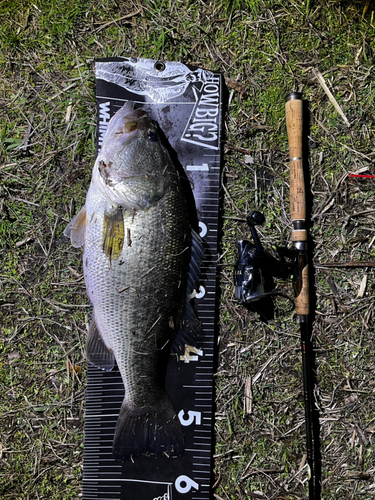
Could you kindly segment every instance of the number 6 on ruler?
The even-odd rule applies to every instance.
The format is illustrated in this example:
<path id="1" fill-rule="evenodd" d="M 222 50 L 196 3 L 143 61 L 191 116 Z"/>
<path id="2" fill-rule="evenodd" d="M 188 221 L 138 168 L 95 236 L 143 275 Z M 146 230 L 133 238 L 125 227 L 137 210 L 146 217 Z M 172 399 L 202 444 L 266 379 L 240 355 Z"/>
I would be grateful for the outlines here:
<path id="1" fill-rule="evenodd" d="M 175 484 L 176 489 L 179 493 L 183 493 L 183 494 L 187 493 L 192 489 L 190 488 L 195 488 L 197 491 L 199 488 L 199 484 L 194 481 L 187 476 L 185 475 L 181 475 L 176 479 Z M 183 483 L 185 483 L 185 486 L 182 486 Z"/>
<path id="2" fill-rule="evenodd" d="M 188 411 L 187 413 L 189 417 L 188 419 L 183 418 L 185 414 L 184 410 L 181 410 L 178 414 L 178 415 L 181 425 L 186 426 L 187 426 L 191 425 L 194 421 L 195 420 L 197 425 L 201 425 L 201 412 L 192 411 Z M 184 476 L 179 476 L 182 477 Z"/>

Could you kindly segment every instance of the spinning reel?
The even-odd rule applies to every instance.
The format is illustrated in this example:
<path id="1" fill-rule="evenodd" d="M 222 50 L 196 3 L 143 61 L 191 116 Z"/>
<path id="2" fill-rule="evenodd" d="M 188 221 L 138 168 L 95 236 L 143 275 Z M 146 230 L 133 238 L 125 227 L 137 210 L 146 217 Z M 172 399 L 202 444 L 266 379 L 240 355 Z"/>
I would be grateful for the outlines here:
<path id="1" fill-rule="evenodd" d="M 289 263 L 282 260 L 278 260 L 264 250 L 255 227 L 257 225 L 262 225 L 265 221 L 263 214 L 257 211 L 253 211 L 247 217 L 247 222 L 250 229 L 253 241 L 243 240 L 238 240 L 238 249 L 239 257 L 234 270 L 235 296 L 244 306 L 264 298 L 281 293 L 274 287 L 274 279 L 286 279 L 292 275 L 294 282 L 298 281 L 298 259 L 296 254 L 292 253 L 292 259 Z"/>

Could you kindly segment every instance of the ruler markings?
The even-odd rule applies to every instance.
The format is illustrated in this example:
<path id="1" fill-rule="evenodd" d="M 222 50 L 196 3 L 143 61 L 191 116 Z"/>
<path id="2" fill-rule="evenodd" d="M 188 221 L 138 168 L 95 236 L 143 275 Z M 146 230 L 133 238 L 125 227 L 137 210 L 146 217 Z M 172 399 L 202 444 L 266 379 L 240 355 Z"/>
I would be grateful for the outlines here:
<path id="1" fill-rule="evenodd" d="M 190 449 L 186 449 L 185 451 L 192 452 L 196 452 L 211 453 L 211 450 L 209 449 L 205 450 L 201 449 L 188 448 Z"/>
<path id="2" fill-rule="evenodd" d="M 214 331 L 214 319 L 210 321 L 211 314 L 215 318 L 216 266 L 217 238 L 218 228 L 217 220 L 218 206 L 218 191 L 220 184 L 220 165 L 219 161 L 220 151 L 199 151 L 200 158 L 207 157 L 208 172 L 200 172 L 200 187 L 202 194 L 195 197 L 198 210 L 198 219 L 207 225 L 208 231 L 204 239 L 215 259 L 206 259 L 202 266 L 206 279 L 202 284 L 205 289 L 205 297 L 196 300 L 196 310 L 203 327 L 205 341 L 202 344 L 204 360 L 199 356 L 198 363 L 190 364 L 193 369 L 195 385 L 183 386 L 192 406 L 186 406 L 193 411 L 196 407 L 201 415 L 201 425 L 207 429 L 200 429 L 194 428 L 192 434 L 202 441 L 197 444 L 197 449 L 189 447 L 185 450 L 187 455 L 187 464 L 189 460 L 189 454 L 193 454 L 192 461 L 196 463 L 193 468 L 183 473 L 192 478 L 199 484 L 199 491 L 193 491 L 189 494 L 183 496 L 183 500 L 207 500 L 211 497 L 207 491 L 210 487 L 209 480 L 210 470 L 205 462 L 211 459 L 211 448 L 208 435 L 204 435 L 201 431 L 212 432 L 212 390 Z M 86 418 L 94 420 L 94 426 L 87 426 L 91 454 L 100 455 L 100 464 L 90 462 L 88 456 L 84 454 L 90 476 L 84 483 L 84 492 L 94 498 L 92 490 L 87 489 L 88 481 L 92 485 L 96 478 L 91 478 L 96 472 L 103 460 L 103 472 L 99 480 L 103 487 L 99 489 L 101 499 L 108 481 L 105 474 L 110 474 L 111 462 L 111 447 L 112 443 L 108 440 L 104 440 L 100 443 L 101 451 L 104 447 L 109 452 L 104 455 L 94 448 L 95 433 L 106 418 L 112 419 L 105 429 L 105 437 L 110 437 L 111 426 L 114 427 L 118 413 L 107 411 L 99 414 L 102 410 L 102 405 L 110 404 L 110 399 L 106 397 L 104 390 L 116 388 L 119 392 L 115 405 L 120 409 L 124 394 L 122 384 L 104 383 L 105 378 L 101 373 L 96 377 L 92 377 L 95 387 L 92 394 L 88 392 L 87 397 Z M 182 164 L 197 165 L 203 165 L 205 161 L 187 158 Z M 150 486 L 150 498 L 161 498 L 165 495 Z M 113 108 L 114 103 L 119 108 L 120 102 L 124 102 L 128 99 L 123 99 L 107 98 Z M 106 101 L 105 92 L 98 92 L 98 99 L 102 98 Z M 194 171 L 189 174 L 194 182 L 197 177 Z M 177 497 L 173 496 L 173 500 L 181 500 L 182 496 L 177 493 Z M 120 492 L 128 494 L 121 488 L 121 484 L 126 484 L 125 478 L 120 485 Z M 194 441 L 190 435 L 189 440 L 192 445 Z M 163 483 L 169 486 L 175 483 L 173 482 Z M 207 455 L 207 459 L 203 458 L 199 454 Z M 85 495 L 83 500 L 90 500 Z M 136 497 L 143 498 L 142 493 Z M 94 394 L 97 389 L 100 395 Z M 188 428 L 185 436 L 189 436 Z M 117 481 L 111 479 L 113 485 Z M 120 500 L 126 498 L 121 495 Z M 108 442 L 108 447 L 103 446 Z M 104 498 L 108 500 L 110 495 Z M 215 78 L 220 78 L 217 74 Z"/>
<path id="3" fill-rule="evenodd" d="M 109 459 L 101 458 L 101 462 L 113 462 L 113 458 L 111 459 L 107 458 Z M 120 466 L 115 466 L 112 464 L 111 463 L 112 470 L 115 467 L 122 468 L 121 464 Z M 92 460 L 88 460 L 87 464 L 88 463 L 89 464 L 94 461 Z M 94 465 L 96 463 L 98 462 L 94 462 L 93 464 Z M 90 468 L 92 465 L 89 465 Z M 99 459 L 99 455 L 97 458 Z"/>
<path id="4" fill-rule="evenodd" d="M 209 386 L 199 385 L 183 385 L 184 388 L 205 388 L 205 387 L 209 388 Z"/>
<path id="5" fill-rule="evenodd" d="M 92 424 L 86 428 L 91 432 L 97 431 L 97 429 L 102 427 L 104 424 L 107 431 L 113 430 L 115 428 L 116 420 L 112 420 L 108 423 L 105 419 L 105 415 L 104 414 L 102 419 L 97 419 L 97 416 L 95 422 L 91 423 Z M 98 409 L 94 410 L 97 411 L 97 410 Z"/>
<path id="6" fill-rule="evenodd" d="M 94 418 L 111 417 L 118 417 L 119 413 L 115 413 L 117 414 L 90 414 L 90 418 Z M 110 422 L 117 422 L 117 420 L 113 421 Z M 86 412 L 87 414 L 87 409 Z"/>
<path id="7" fill-rule="evenodd" d="M 104 467 L 113 469 L 113 465 L 105 465 L 101 466 Z M 94 466 L 92 464 L 91 469 L 92 471 Z M 121 474 L 121 471 L 120 472 Z M 116 473 L 117 475 L 117 472 Z"/>
<path id="8" fill-rule="evenodd" d="M 173 483 L 162 481 L 152 481 L 136 479 L 124 478 L 123 479 L 122 477 L 121 482 L 136 482 L 148 484 L 154 484 L 169 485 Z M 118 481 L 117 477 L 113 479 L 109 478 L 98 478 L 94 481 Z"/>

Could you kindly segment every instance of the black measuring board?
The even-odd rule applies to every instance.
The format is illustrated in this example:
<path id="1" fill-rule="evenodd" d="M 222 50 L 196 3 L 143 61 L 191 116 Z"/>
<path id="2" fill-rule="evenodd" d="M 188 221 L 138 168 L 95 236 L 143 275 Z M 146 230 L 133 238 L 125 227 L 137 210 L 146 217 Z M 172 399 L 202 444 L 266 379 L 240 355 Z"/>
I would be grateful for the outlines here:
<path id="1" fill-rule="evenodd" d="M 185 434 L 185 452 L 179 457 L 137 457 L 133 463 L 114 460 L 112 456 L 112 444 L 115 426 L 124 396 L 124 389 L 121 377 L 116 366 L 112 372 L 104 372 L 90 365 L 88 369 L 83 476 L 83 500 L 99 499 L 144 500 L 209 500 L 211 493 L 213 413 L 213 384 L 216 301 L 216 269 L 221 149 L 222 96 L 223 82 L 220 74 L 186 66 L 180 63 L 128 58 L 113 58 L 96 61 L 97 125 L 97 153 L 100 148 L 109 120 L 126 101 L 134 100 L 136 107 L 143 107 L 158 124 L 173 152 L 172 158 L 183 168 L 192 192 L 196 223 L 205 247 L 205 255 L 201 268 L 201 285 L 194 300 L 195 309 L 202 325 L 203 333 L 195 345 L 186 347 L 183 360 L 171 355 L 166 378 L 166 390 L 179 416 Z"/>

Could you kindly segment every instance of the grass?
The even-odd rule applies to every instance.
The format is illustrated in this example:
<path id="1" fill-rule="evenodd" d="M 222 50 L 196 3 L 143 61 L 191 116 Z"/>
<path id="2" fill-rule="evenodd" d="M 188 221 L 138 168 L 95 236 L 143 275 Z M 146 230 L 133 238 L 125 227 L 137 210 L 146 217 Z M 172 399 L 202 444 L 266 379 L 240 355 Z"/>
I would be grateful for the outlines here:
<path id="1" fill-rule="evenodd" d="M 315 290 L 314 339 L 317 374 L 315 397 L 319 410 L 322 463 L 322 499 L 374 498 L 374 434 L 375 430 L 373 325 L 374 319 L 374 268 L 322 268 L 320 263 L 374 260 L 374 181 L 351 179 L 346 174 L 361 171 L 373 174 L 375 131 L 374 95 L 375 49 L 374 2 L 247 0 L 206 2 L 157 0 L 111 1 L 24 0 L 0 3 L 0 382 L 2 397 L 0 401 L 0 497 L 6 499 L 79 499 L 82 472 L 85 372 L 84 346 L 88 312 L 79 253 L 73 250 L 62 234 L 65 226 L 84 201 L 94 156 L 95 106 L 93 59 L 118 55 L 175 60 L 223 72 L 224 76 L 245 86 L 247 95 L 229 88 L 223 149 L 222 226 L 219 254 L 220 316 L 217 353 L 214 482 L 213 496 L 219 500 L 256 498 L 292 500 L 306 498 L 306 469 L 299 470 L 305 449 L 304 418 L 298 324 L 288 301 L 277 299 L 275 319 L 264 323 L 257 313 L 245 310 L 234 299 L 231 266 L 236 259 L 236 241 L 249 235 L 244 219 L 251 209 L 261 210 L 267 219 L 260 231 L 264 246 L 272 251 L 290 239 L 288 158 L 283 97 L 292 90 L 302 90 L 309 107 L 309 205 Z M 351 124 L 349 129 L 334 109 L 312 71 L 318 68 Z M 252 413 L 245 410 L 245 383 L 252 377 Z M 84 367 L 80 375 L 67 369 L 67 362 Z M 363 298 L 357 292 L 365 275 L 368 281 Z M 290 283 L 282 283 L 282 287 L 291 294 Z"/>

